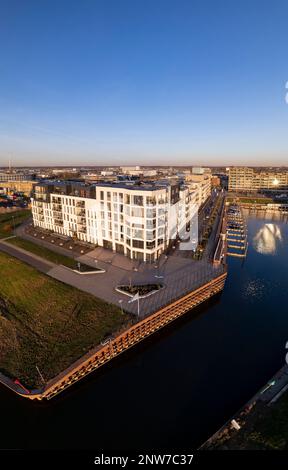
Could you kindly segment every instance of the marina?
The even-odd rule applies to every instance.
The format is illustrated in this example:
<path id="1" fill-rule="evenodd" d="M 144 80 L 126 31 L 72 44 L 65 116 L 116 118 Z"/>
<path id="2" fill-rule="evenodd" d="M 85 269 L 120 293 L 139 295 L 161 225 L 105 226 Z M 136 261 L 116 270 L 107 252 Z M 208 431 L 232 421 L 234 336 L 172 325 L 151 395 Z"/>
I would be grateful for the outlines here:
<path id="1" fill-rule="evenodd" d="M 227 214 L 227 255 L 237 257 L 246 257 L 248 248 L 247 233 L 247 228 L 243 214 L 242 210 L 239 206 L 235 204 L 228 205 Z"/>

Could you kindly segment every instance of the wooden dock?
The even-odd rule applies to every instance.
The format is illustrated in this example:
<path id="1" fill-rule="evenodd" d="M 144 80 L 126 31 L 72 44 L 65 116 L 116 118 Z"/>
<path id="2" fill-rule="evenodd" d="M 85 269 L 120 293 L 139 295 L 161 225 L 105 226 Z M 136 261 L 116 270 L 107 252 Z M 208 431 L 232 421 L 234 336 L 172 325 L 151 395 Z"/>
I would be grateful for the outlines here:
<path id="1" fill-rule="evenodd" d="M 227 212 L 227 255 L 237 257 L 246 257 L 248 248 L 247 233 L 247 229 L 241 207 L 235 204 L 229 204 Z"/>

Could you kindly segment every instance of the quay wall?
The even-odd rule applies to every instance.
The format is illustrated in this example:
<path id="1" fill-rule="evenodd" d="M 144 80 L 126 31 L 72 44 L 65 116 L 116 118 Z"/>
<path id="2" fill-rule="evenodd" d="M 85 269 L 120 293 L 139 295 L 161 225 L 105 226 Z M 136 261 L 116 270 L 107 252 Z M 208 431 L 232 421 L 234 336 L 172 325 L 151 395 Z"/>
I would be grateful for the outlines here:
<path id="1" fill-rule="evenodd" d="M 43 390 L 32 391 L 30 392 L 22 390 L 11 381 L 7 379 L 2 381 L 0 376 L 0 382 L 7 386 L 19 395 L 34 400 L 50 399 L 62 392 L 75 383 L 122 353 L 167 325 L 184 314 L 223 290 L 227 274 L 226 266 L 224 272 L 195 290 L 176 300 L 152 314 L 139 321 L 124 331 L 104 345 L 97 348 L 84 356 L 54 378 L 49 381 Z"/>

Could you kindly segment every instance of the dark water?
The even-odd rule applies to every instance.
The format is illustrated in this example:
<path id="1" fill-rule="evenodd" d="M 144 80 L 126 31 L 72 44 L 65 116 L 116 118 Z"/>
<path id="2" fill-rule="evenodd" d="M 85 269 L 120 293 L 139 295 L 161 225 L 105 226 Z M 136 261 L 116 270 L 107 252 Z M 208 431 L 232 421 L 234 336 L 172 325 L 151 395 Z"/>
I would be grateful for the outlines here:
<path id="1" fill-rule="evenodd" d="M 224 292 L 220 297 L 192 312 L 180 320 L 78 384 L 62 395 L 48 403 L 31 403 L 14 395 L 1 386 L 0 392 L 1 448 L 98 448 L 129 449 L 194 448 L 213 433 L 267 381 L 285 363 L 285 345 L 288 338 L 288 232 L 287 217 L 275 215 L 264 218 L 263 214 L 257 216 L 249 214 L 248 219 L 250 245 L 246 261 L 229 257 L 229 274 Z"/>

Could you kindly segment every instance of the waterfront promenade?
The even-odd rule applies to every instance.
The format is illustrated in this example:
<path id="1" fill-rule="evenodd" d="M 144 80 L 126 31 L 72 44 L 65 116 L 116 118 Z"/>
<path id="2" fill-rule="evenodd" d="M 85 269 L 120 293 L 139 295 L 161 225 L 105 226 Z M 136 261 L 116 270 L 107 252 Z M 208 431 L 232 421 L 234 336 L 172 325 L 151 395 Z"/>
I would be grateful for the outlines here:
<path id="1" fill-rule="evenodd" d="M 51 277 L 91 294 L 117 306 L 121 305 L 124 310 L 137 315 L 137 302 L 129 303 L 130 297 L 115 290 L 118 285 L 128 284 L 132 281 L 132 285 L 137 285 L 153 283 L 162 283 L 164 288 L 150 296 L 140 300 L 140 318 L 148 315 L 168 304 L 172 301 L 184 295 L 225 272 L 225 266 L 222 264 L 215 266 L 205 260 L 196 261 L 175 256 L 162 256 L 157 265 L 139 264 L 136 272 L 132 264 L 129 266 L 127 258 L 122 255 L 110 253 L 105 253 L 106 257 L 103 261 L 103 252 L 108 250 L 97 249 L 76 258 L 77 261 L 105 270 L 104 274 L 92 274 L 88 276 L 81 276 L 65 266 L 57 265 L 41 258 L 32 253 L 10 244 L 4 241 L 0 241 L 0 250 L 25 262 Z M 120 264 L 123 259 L 123 266 Z M 112 258 L 107 259 L 107 255 Z"/>
<path id="2" fill-rule="evenodd" d="M 131 326 L 110 336 L 104 343 L 98 344 L 96 348 L 49 382 L 42 391 L 19 391 L 18 386 L 12 380 L 9 387 L 17 393 L 34 399 L 51 398 L 100 366 L 198 305 L 223 290 L 227 272 L 225 260 L 216 264 L 206 257 L 201 260 L 193 260 L 191 256 L 185 257 L 170 255 L 162 255 L 157 264 L 133 263 L 124 256 L 101 248 L 97 248 L 79 256 L 72 255 L 75 261 L 93 267 L 101 268 L 102 272 L 84 276 L 70 268 L 47 261 L 37 255 L 17 246 L 9 244 L 9 239 L 1 239 L 0 244 L 0 250 L 23 261 L 49 276 L 57 280 L 91 294 L 132 314 L 134 318 Z M 137 286 L 151 284 L 161 284 L 162 288 L 151 295 L 140 299 L 138 308 L 137 302 L 130 302 L 131 298 L 115 289 L 122 284 Z M 211 243 L 215 244 L 215 235 L 218 231 L 215 226 Z M 25 238 L 35 240 L 25 230 Z M 18 233 L 26 229 L 22 227 L 15 232 Z M 221 216 L 214 225 L 221 223 Z M 41 245 L 43 241 L 41 236 Z"/>

